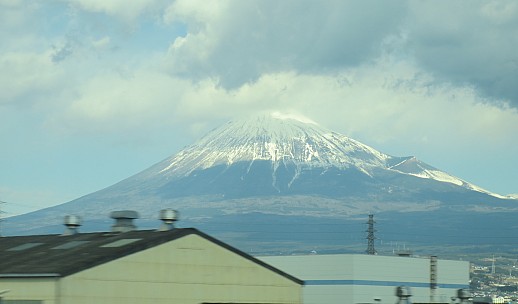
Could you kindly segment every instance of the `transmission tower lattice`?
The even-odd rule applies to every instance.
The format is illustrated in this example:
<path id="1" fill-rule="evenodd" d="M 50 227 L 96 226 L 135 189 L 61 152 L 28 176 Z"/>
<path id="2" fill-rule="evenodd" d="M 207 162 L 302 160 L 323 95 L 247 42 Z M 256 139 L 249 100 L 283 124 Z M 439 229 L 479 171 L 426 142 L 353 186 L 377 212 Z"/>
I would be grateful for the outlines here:
<path id="1" fill-rule="evenodd" d="M 367 234 L 368 246 L 366 252 L 367 254 L 372 255 L 376 255 L 377 253 L 374 247 L 374 241 L 376 238 L 374 234 L 377 230 L 374 229 L 374 225 L 375 223 L 374 219 L 374 215 L 370 214 L 369 219 L 367 223 L 368 225 L 368 229 L 366 230 Z"/>

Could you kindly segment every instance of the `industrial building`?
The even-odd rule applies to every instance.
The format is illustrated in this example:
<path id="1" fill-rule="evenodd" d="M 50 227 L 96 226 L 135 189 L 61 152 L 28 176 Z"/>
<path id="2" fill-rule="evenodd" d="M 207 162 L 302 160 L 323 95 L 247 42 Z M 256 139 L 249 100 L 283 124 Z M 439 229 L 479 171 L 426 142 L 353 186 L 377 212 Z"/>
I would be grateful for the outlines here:
<path id="1" fill-rule="evenodd" d="M 305 281 L 305 285 L 303 289 L 303 304 L 347 304 L 370 303 L 397 303 L 401 300 L 396 294 L 396 288 L 403 286 L 412 294 L 409 300 L 413 303 L 451 303 L 453 297 L 457 297 L 458 291 L 469 287 L 469 262 L 465 261 L 439 260 L 435 257 L 421 258 L 405 256 L 387 256 L 360 254 L 339 254 L 335 255 L 272 256 L 257 257 L 271 265 L 289 273 Z"/>
<path id="2" fill-rule="evenodd" d="M 0 303 L 5 304 L 101 304 L 182 303 L 186 304 L 217 303 L 301 303 L 302 281 L 193 228 L 169 229 L 171 221 L 165 223 L 165 228 L 154 230 L 135 230 L 131 220 L 136 217 L 136 212 L 112 212 L 117 221 L 112 232 L 78 233 L 77 228 L 80 224 L 76 217 L 67 218 L 67 232 L 62 235 L 44 235 L 0 237 Z"/>

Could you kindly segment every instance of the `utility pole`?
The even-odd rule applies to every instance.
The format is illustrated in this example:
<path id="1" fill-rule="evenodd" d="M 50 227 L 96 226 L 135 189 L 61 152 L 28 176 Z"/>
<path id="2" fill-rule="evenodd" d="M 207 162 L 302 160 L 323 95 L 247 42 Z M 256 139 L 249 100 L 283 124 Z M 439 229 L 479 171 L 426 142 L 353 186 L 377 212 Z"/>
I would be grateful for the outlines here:
<path id="1" fill-rule="evenodd" d="M 492 259 L 492 263 L 491 274 L 494 275 L 495 275 L 496 272 L 495 269 L 496 271 L 495 266 L 495 256 L 493 255 Z"/>
<path id="2" fill-rule="evenodd" d="M 436 299 L 438 283 L 437 276 L 437 256 L 431 256 L 430 259 L 430 303 L 435 303 Z"/>
<path id="3" fill-rule="evenodd" d="M 367 234 L 368 246 L 366 252 L 367 254 L 372 255 L 376 255 L 377 253 L 374 247 L 374 240 L 376 239 L 374 234 L 376 231 L 374 228 L 374 224 L 375 222 L 373 218 L 374 216 L 373 214 L 369 214 L 369 219 L 367 223 L 368 225 L 368 229 L 366 230 Z"/>

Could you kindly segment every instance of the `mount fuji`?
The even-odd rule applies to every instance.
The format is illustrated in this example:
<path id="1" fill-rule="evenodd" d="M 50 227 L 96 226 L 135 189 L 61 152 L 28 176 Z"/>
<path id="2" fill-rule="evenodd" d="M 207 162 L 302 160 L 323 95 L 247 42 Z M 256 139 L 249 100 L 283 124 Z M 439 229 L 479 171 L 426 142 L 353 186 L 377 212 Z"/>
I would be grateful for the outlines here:
<path id="1" fill-rule="evenodd" d="M 492 193 L 412 157 L 398 157 L 385 154 L 346 136 L 327 129 L 308 119 L 278 113 L 257 115 L 247 119 L 231 121 L 209 133 L 191 146 L 141 172 L 114 185 L 64 204 L 7 219 L 3 225 L 3 232 L 14 234 L 61 232 L 61 219 L 68 214 L 80 215 L 85 220 L 83 230 L 99 230 L 109 226 L 108 213 L 114 210 L 130 209 L 138 211 L 142 217 L 137 224 L 142 227 L 154 227 L 159 209 L 176 208 L 182 215 L 182 225 L 199 227 L 231 243 L 257 251 L 305 248 L 322 248 L 332 250 L 363 243 L 365 238 L 364 223 L 368 214 L 375 214 L 379 225 L 378 229 L 385 243 L 403 241 L 416 244 L 503 245 L 516 235 L 518 228 L 514 220 L 518 214 L 518 200 Z"/>

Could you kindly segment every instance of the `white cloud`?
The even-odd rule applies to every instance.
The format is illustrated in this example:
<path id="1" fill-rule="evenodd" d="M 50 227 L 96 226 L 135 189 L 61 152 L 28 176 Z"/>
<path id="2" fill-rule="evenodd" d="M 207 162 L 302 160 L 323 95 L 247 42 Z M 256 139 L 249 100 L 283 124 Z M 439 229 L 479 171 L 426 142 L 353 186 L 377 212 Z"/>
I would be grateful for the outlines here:
<path id="1" fill-rule="evenodd" d="M 160 56 L 136 57 L 122 53 L 100 60 L 95 53 L 114 48 L 115 44 L 108 32 L 76 39 L 89 42 L 75 44 L 72 51 L 59 59 L 73 58 L 56 64 L 50 60 L 60 50 L 36 52 L 5 52 L 0 55 L 0 85 L 11 88 L 1 93 L 3 102 L 47 100 L 48 125 L 59 126 L 62 122 L 69 130 L 110 130 L 140 128 L 148 124 L 167 121 L 166 116 L 173 117 L 176 123 L 192 120 L 192 125 L 202 126 L 204 120 L 227 119 L 244 113 L 268 109 L 295 110 L 329 126 L 352 135 L 357 134 L 378 142 L 389 141 L 400 134 L 415 142 L 438 139 L 429 130 L 436 129 L 439 134 L 451 128 L 470 138 L 473 133 L 489 134 L 493 131 L 502 134 L 515 126 L 508 120 L 516 114 L 514 110 L 490 106 L 490 102 L 504 104 L 501 100 L 482 99 L 473 87 L 461 83 L 447 84 L 435 70 L 430 73 L 423 66 L 419 56 L 414 60 L 404 48 L 415 43 L 412 33 L 423 39 L 432 39 L 435 30 L 442 39 L 461 39 L 466 32 L 465 24 L 476 22 L 471 13 L 434 25 L 429 25 L 443 10 L 440 5 L 426 14 L 426 4 L 412 4 L 412 13 L 420 18 L 411 32 L 396 39 L 398 20 L 406 10 L 384 16 L 385 12 L 402 8 L 395 4 L 377 7 L 365 14 L 374 3 L 333 1 L 320 5 L 311 2 L 176 1 L 163 12 L 165 23 L 187 22 L 189 33 L 184 37 L 171 37 L 172 45 L 164 63 Z M 139 1 L 126 6 L 124 1 L 78 1 L 73 3 L 84 10 L 138 17 L 139 11 L 159 7 L 155 2 Z M 514 6 L 505 2 L 500 6 L 492 2 L 479 9 L 480 15 L 493 19 L 514 14 Z M 68 37 L 47 39 L 50 47 L 60 40 L 65 51 Z M 319 70 L 318 66 L 326 66 L 327 59 L 334 70 Z M 440 123 L 425 119 L 434 115 L 442 118 Z M 340 55 L 349 59 L 330 60 Z M 380 49 L 371 53 L 373 44 Z M 358 50 L 366 51 L 364 55 L 357 55 Z M 455 127 L 453 122 L 463 122 Z"/>
<path id="2" fill-rule="evenodd" d="M 267 109 L 288 112 L 299 112 L 330 128 L 360 139 L 368 139 L 372 145 L 395 142 L 435 149 L 434 145 L 475 145 L 479 142 L 505 145 L 518 128 L 518 114 L 516 110 L 495 106 L 479 96 L 473 88 L 468 86 L 461 87 L 437 83 L 432 75 L 424 72 L 411 63 L 386 58 L 332 75 L 314 75 L 289 72 L 264 74 L 255 83 L 247 83 L 236 89 L 230 90 L 220 87 L 214 79 L 193 82 L 176 77 L 172 77 L 157 70 L 149 69 L 135 70 L 129 76 L 111 72 L 98 75 L 79 87 L 76 99 L 54 118 L 65 121 L 66 129 L 115 131 L 146 128 L 159 122 L 163 125 L 178 126 L 188 124 L 202 132 L 207 130 L 199 129 L 204 122 L 225 120 Z"/>
<path id="3" fill-rule="evenodd" d="M 432 72 L 442 79 L 460 85 L 467 83 L 474 85 L 479 91 L 492 98 L 499 99 L 505 99 L 512 103 L 514 107 L 518 107 L 518 91 L 515 85 L 518 81 L 518 55 L 515 51 L 518 47 L 518 4 L 514 1 L 439 1 L 430 2 L 422 1 L 411 1 L 410 10 L 405 26 L 408 30 L 408 48 L 414 51 L 415 57 L 421 66 L 428 71 Z"/>
<path id="4" fill-rule="evenodd" d="M 22 10 L 22 1 L 12 0 L 2 0 L 0 3 L 0 23 L 3 28 L 9 28 L 23 24 L 25 20 L 25 17 Z"/>
<path id="5" fill-rule="evenodd" d="M 97 49 L 103 49 L 109 46 L 111 41 L 110 37 L 106 36 L 97 40 L 92 41 L 92 45 Z"/>
<path id="6" fill-rule="evenodd" d="M 101 72 L 79 86 L 76 93 L 76 98 L 65 105 L 64 111 L 57 111 L 53 118 L 55 122 L 54 126 L 62 125 L 69 129 L 74 129 L 89 132 L 111 132 L 123 129 L 144 128 L 149 124 L 153 124 L 157 117 L 162 118 L 167 115 L 176 116 L 175 109 L 176 103 L 175 99 L 182 95 L 185 86 L 182 80 L 174 79 L 158 72 L 152 72 L 144 70 L 133 71 L 128 75 L 122 74 L 112 71 Z"/>
<path id="7" fill-rule="evenodd" d="M 494 1 L 487 1 L 482 3 L 480 11 L 482 15 L 489 19 L 496 24 L 505 24 L 509 22 L 515 22 L 516 17 L 518 14 L 518 3 L 515 1 L 498 0 Z"/>
<path id="8" fill-rule="evenodd" d="M 40 11 L 40 5 L 34 1 L 0 1 L 0 40 L 3 44 L 0 44 L 0 53 L 17 51 L 24 52 L 31 52 L 40 51 L 43 38 L 35 32 L 41 28 L 41 25 L 45 22 L 38 14 Z"/>
<path id="9" fill-rule="evenodd" d="M 59 90 L 63 83 L 61 81 L 66 77 L 61 69 L 52 63 L 50 53 L 14 52 L 0 54 L 0 87 L 9 89 L 0 90 L 0 103 L 7 103 L 30 104 L 44 100 L 54 93 L 53 90 Z"/>
<path id="10" fill-rule="evenodd" d="M 164 6 L 164 1 L 148 0 L 133 0 L 129 1 L 125 0 L 111 0 L 107 1 L 103 0 L 75 0 L 66 2 L 83 10 L 91 12 L 107 14 L 107 15 L 114 16 L 126 21 L 134 21 L 139 16 L 150 11 Z"/>
<path id="11" fill-rule="evenodd" d="M 219 22 L 224 16 L 225 12 L 228 12 L 231 2 L 227 0 L 216 1 L 212 0 L 177 0 L 167 7 L 164 13 L 163 18 L 164 22 L 168 24 L 176 22 L 188 22 L 191 26 L 190 31 L 196 33 L 203 29 L 214 22 Z"/>
<path id="12" fill-rule="evenodd" d="M 7 8 L 12 7 L 17 7 L 21 5 L 23 1 L 21 0 L 1 0 L 0 2 L 0 6 L 7 7 Z"/>

